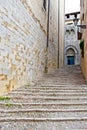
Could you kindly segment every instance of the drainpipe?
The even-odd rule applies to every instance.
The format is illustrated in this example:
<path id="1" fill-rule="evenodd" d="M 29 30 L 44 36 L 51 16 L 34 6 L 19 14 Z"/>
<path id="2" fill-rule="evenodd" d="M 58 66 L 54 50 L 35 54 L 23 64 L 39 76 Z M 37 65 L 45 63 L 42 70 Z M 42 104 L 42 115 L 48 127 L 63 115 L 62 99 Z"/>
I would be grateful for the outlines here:
<path id="1" fill-rule="evenodd" d="M 58 64 L 59 68 L 64 66 L 64 20 L 65 22 L 64 17 L 65 15 L 64 14 L 65 6 L 64 8 L 65 0 L 58 0 L 58 9 L 59 7 L 58 12 L 58 62 L 59 60 Z M 61 34 L 61 35 L 60 36 L 60 34 Z"/>
<path id="2" fill-rule="evenodd" d="M 50 0 L 48 0 L 48 12 L 47 25 L 47 49 L 49 45 L 49 28 L 50 16 L 49 18 L 50 14 Z"/>
<path id="3" fill-rule="evenodd" d="M 59 53 L 60 55 L 59 50 L 60 45 L 59 47 L 60 42 L 59 38 L 60 36 L 59 32 L 60 34 L 60 27 L 59 26 L 60 22 L 59 18 L 60 20 L 60 0 L 58 0 L 58 69 L 59 67 L 59 61 L 60 63 L 59 58 Z"/>
<path id="4" fill-rule="evenodd" d="M 48 71 L 48 53 L 49 41 L 49 28 L 50 22 L 49 24 L 50 20 L 50 0 L 48 0 L 48 9 L 47 13 L 48 11 L 47 18 L 47 38 L 46 51 L 46 60 L 45 69 L 45 73 L 49 72 Z"/>

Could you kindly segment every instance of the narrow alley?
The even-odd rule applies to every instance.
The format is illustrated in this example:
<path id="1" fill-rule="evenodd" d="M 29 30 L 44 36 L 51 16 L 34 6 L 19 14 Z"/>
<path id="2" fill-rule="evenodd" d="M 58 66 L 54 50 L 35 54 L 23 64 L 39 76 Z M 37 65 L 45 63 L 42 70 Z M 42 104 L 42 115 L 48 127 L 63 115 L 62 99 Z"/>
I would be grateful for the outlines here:
<path id="1" fill-rule="evenodd" d="M 55 71 L 54 73 L 45 75 L 44 76 L 41 81 L 38 82 L 38 84 L 31 86 L 28 83 L 27 85 L 17 89 L 18 90 L 14 90 L 7 95 L 6 98 L 1 101 L 0 102 L 0 130 L 51 130 L 87 130 L 87 86 L 82 74 L 80 67 L 81 66 L 67 66 L 65 67 Z"/>
<path id="2" fill-rule="evenodd" d="M 0 130 L 87 130 L 87 0 L 0 0 Z"/>

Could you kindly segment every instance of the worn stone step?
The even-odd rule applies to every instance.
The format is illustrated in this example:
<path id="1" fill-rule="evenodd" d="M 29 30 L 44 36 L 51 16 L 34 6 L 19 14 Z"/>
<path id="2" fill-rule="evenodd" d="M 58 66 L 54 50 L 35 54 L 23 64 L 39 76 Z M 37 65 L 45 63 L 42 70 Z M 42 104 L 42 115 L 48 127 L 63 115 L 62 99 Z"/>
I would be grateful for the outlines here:
<path id="1" fill-rule="evenodd" d="M 22 92 L 15 92 L 15 91 L 11 93 L 8 95 L 15 94 L 19 95 L 18 94 L 20 95 L 23 94 L 24 95 L 28 95 L 32 93 L 30 92 L 34 93 L 33 92 L 37 93 L 36 92 L 39 94 L 41 93 L 42 94 L 43 93 L 44 94 L 48 93 L 46 94 L 50 93 L 48 94 L 52 93 L 50 94 L 54 93 L 52 94 L 58 94 L 58 96 L 87 96 L 87 93 L 86 92 L 82 93 L 84 92 L 79 93 L 81 92 L 78 93 L 74 92 L 73 93 L 69 92 L 70 93 L 66 92 L 62 93 L 61 91 L 60 93 L 57 91 L 43 91 L 45 92 L 41 91 L 37 91 L 25 92 L 20 93 Z"/>
<path id="2" fill-rule="evenodd" d="M 63 104 L 67 102 L 68 103 L 69 102 L 71 103 L 72 101 L 69 100 L 68 102 L 67 100 L 62 100 L 60 101 L 60 100 L 41 100 L 39 99 L 39 100 L 35 100 L 35 99 L 28 99 L 28 100 L 26 99 L 25 101 L 24 99 L 18 100 L 18 99 L 13 99 L 13 100 L 10 100 L 11 103 L 16 103 L 17 102 L 17 103 L 22 103 L 25 102 L 25 103 L 33 103 L 34 102 L 34 103 L 50 103 L 53 102 L 53 103 L 60 103 Z M 77 103 L 77 104 L 80 103 L 81 104 L 83 102 L 83 100 L 78 101 L 78 100 L 73 100 L 74 103 Z M 7 101 L 6 103 L 8 103 Z M 29 100 L 29 101 L 28 100 Z"/>
<path id="3" fill-rule="evenodd" d="M 82 121 L 87 121 L 87 117 L 77 117 L 63 118 L 17 118 L 13 117 L 15 118 L 11 117 L 13 118 L 7 117 L 9 118 L 0 118 L 0 122 L 63 122 L 67 121 L 65 122 L 69 121 L 67 122 L 72 121 L 72 122 L 79 121 L 77 122 Z"/>
<path id="4" fill-rule="evenodd" d="M 67 90 L 71 89 L 74 90 L 72 89 L 77 89 L 77 90 L 81 89 L 85 90 L 83 89 L 87 89 L 87 85 L 69 85 L 71 84 L 67 85 L 63 84 L 65 85 L 55 85 L 57 84 L 53 85 L 55 84 L 50 85 L 48 84 L 49 85 L 45 85 L 41 86 L 43 85 L 39 86 L 31 86 L 33 87 L 29 86 L 25 86 L 17 89 L 19 90 L 23 89 L 21 90 L 30 89 L 69 89 Z"/>
<path id="5" fill-rule="evenodd" d="M 51 95 L 47 94 L 49 95 L 45 94 L 47 95 L 43 94 L 44 95 L 36 94 L 32 95 L 28 94 L 29 95 L 25 94 L 24 96 L 21 92 L 21 94 L 17 94 L 13 95 L 13 94 L 9 96 L 11 100 L 12 99 L 16 99 L 21 101 L 22 100 L 29 100 L 30 99 L 39 101 L 37 100 L 53 100 L 64 101 L 62 100 L 66 101 L 65 100 L 74 102 L 73 101 L 73 100 L 76 101 L 84 101 L 82 100 L 87 101 L 87 97 L 83 96 L 82 97 L 80 96 L 75 96 L 71 97 L 73 96 L 60 97 L 60 95 L 58 98 L 58 94 L 53 94 Z M 21 97 L 21 95 L 22 95 L 22 96 Z"/>
<path id="6" fill-rule="evenodd" d="M 36 92 L 34 93 L 30 92 L 26 93 L 20 93 L 22 92 L 18 93 L 11 93 L 10 92 L 9 97 L 14 96 L 12 97 L 19 96 L 17 97 L 23 96 L 23 97 L 27 96 L 25 97 L 32 96 L 30 97 L 35 96 L 44 96 L 51 97 L 49 96 L 54 97 L 59 97 L 60 96 L 61 98 L 61 95 L 64 96 L 62 94 L 60 95 L 59 93 L 46 93 L 38 92 L 40 93 Z M 71 95 L 73 96 L 69 95 L 67 95 L 65 96 L 70 98 L 71 96 L 73 98 L 74 97 L 78 98 L 76 97 L 81 98 L 79 97 L 83 98 L 81 97 L 85 98 L 83 97 L 87 98 L 86 97 L 85 95 L 87 94 L 83 95 L 85 94 L 81 94 L 84 96 L 80 96 L 79 94 L 75 96 Z"/>
<path id="7" fill-rule="evenodd" d="M 61 97 L 60 99 L 60 95 L 58 99 L 58 97 L 50 97 L 40 96 L 34 97 L 36 96 L 25 96 L 27 97 L 23 96 L 25 97 L 21 96 L 16 96 L 18 95 L 14 96 L 11 96 L 11 99 L 9 100 L 11 103 L 11 101 L 14 102 L 31 102 L 29 103 L 36 102 L 34 103 L 39 102 L 43 102 L 47 103 L 48 102 L 54 102 L 55 103 L 60 102 L 58 103 L 62 102 L 61 103 L 68 102 L 72 103 L 70 102 L 80 103 L 84 101 L 85 103 L 87 100 L 87 98 L 83 97 L 82 98 L 78 97 L 80 98 L 76 97 L 78 98 L 72 97 L 74 98 L 68 97 L 69 98 L 65 97 L 67 98 Z M 8 101 L 4 101 L 4 102 L 8 102 Z M 1 102 L 2 102 L 2 101 L 1 100 Z"/>
<path id="8" fill-rule="evenodd" d="M 85 102 L 77 103 L 73 102 L 69 103 L 70 102 L 66 103 L 68 102 L 61 103 L 63 104 L 56 102 L 45 102 L 44 103 L 42 102 L 43 103 L 39 102 L 34 103 L 36 102 L 31 103 L 27 102 L 23 103 L 25 102 L 19 102 L 15 101 L 17 102 L 10 101 L 6 103 L 4 102 L 0 102 L 0 109 L 14 109 L 18 108 L 19 110 L 19 108 L 26 109 L 43 109 L 41 108 L 47 109 L 51 109 L 49 108 L 54 109 L 83 109 L 87 108 L 87 103 Z"/>
<path id="9" fill-rule="evenodd" d="M 13 106 L 11 107 L 16 106 L 20 106 L 21 107 L 25 106 L 26 108 L 29 107 L 28 109 L 30 108 L 31 109 L 30 107 L 32 107 L 32 109 L 36 108 L 36 109 L 41 108 L 51 108 L 49 107 L 54 108 L 58 108 L 56 109 L 60 108 L 58 109 L 62 108 L 60 109 L 64 108 L 67 109 L 65 108 L 69 109 L 71 108 L 74 109 L 78 109 L 76 108 L 81 109 L 87 108 L 87 102 L 78 102 L 80 103 L 76 102 L 78 103 L 72 102 L 61 102 L 63 103 L 59 102 L 61 103 L 57 102 L 43 103 L 44 102 L 40 103 L 27 103 L 19 102 L 21 103 L 14 102 L 10 102 L 4 103 L 6 102 L 0 102 L 0 107 L 3 106 Z"/>
<path id="10" fill-rule="evenodd" d="M 47 83 L 45 80 L 44 83 L 45 81 L 48 87 L 50 85 L 50 86 L 53 85 L 51 86 L 58 85 L 59 83 L 60 86 L 65 85 L 75 85 L 73 84 L 78 85 L 83 85 L 84 83 L 84 81 L 80 81 L 75 79 L 76 80 L 68 81 L 70 80 L 66 81 L 61 80 L 63 81 L 59 80 L 52 80 L 52 78 L 49 82 L 47 79 Z M 41 85 L 43 85 L 42 83 Z M 61 77 L 61 79 L 62 79 L 62 78 Z M 72 79 L 72 78 L 71 77 L 71 79 Z M 75 84 L 75 82 L 76 82 L 76 83 Z M 49 84 L 49 83 L 50 83 L 51 84 Z"/>
<path id="11" fill-rule="evenodd" d="M 64 95 L 60 95 L 56 93 L 43 93 L 45 94 L 41 93 L 33 93 L 35 94 L 29 93 L 17 93 L 19 94 L 15 93 L 11 93 L 10 95 L 9 93 L 9 98 L 14 99 L 12 98 L 16 98 L 23 99 L 21 98 L 27 99 L 31 98 L 34 99 L 38 99 L 36 100 L 41 99 L 42 99 L 46 98 L 52 100 L 50 99 L 55 98 L 57 100 L 87 100 L 87 96 L 83 95 L 84 96 L 78 95 L 74 96 L 68 95 L 64 96 L 66 95 L 62 96 Z"/>
<path id="12" fill-rule="evenodd" d="M 9 109 L 11 110 L 5 109 L 0 109 L 0 113 L 15 113 L 24 112 L 22 113 L 29 112 L 66 112 L 64 113 L 71 112 L 87 112 L 87 109 L 42 109 L 44 108 L 40 109 L 34 109 L 36 108 L 32 109 Z"/>
<path id="13" fill-rule="evenodd" d="M 8 94 L 10 95 L 14 94 L 13 95 L 17 94 L 18 95 L 19 94 L 20 95 L 24 94 L 22 95 L 27 95 L 34 94 L 32 95 L 37 94 L 39 95 L 40 94 L 44 95 L 42 94 L 47 94 L 45 95 L 49 94 L 53 95 L 51 94 L 56 95 L 62 95 L 60 94 L 64 95 L 63 94 L 67 95 L 71 95 L 69 94 L 74 95 L 72 94 L 76 95 L 74 94 L 79 95 L 87 95 L 87 91 L 83 90 L 84 91 L 78 91 L 68 90 L 70 91 L 64 90 L 61 91 L 57 90 L 28 90 L 30 91 L 27 90 L 23 91 L 13 91 Z"/>
<path id="14" fill-rule="evenodd" d="M 87 130 L 87 122 L 85 121 L 72 121 L 74 122 L 70 121 L 69 122 L 65 121 L 57 122 L 52 121 L 54 122 L 47 121 L 43 122 L 35 122 L 37 121 L 31 122 L 27 122 L 23 121 L 25 122 L 6 122 L 8 123 L 4 122 L 6 123 L 1 122 L 0 125 L 1 130 L 45 130 L 43 129 L 48 130 Z"/>
<path id="15" fill-rule="evenodd" d="M 23 102 L 21 103 L 26 102 L 24 103 L 28 102 L 33 103 L 33 102 L 37 103 L 41 102 L 40 103 L 44 102 L 45 103 L 49 102 L 48 103 L 52 102 L 57 103 L 57 102 L 62 104 L 63 103 L 69 103 L 67 102 L 74 103 L 72 102 L 77 103 L 85 103 L 83 102 L 87 103 L 87 100 L 83 100 L 85 101 L 78 99 L 80 100 L 76 99 L 78 100 L 64 100 L 56 98 L 51 98 L 45 97 L 47 98 L 43 97 L 36 98 L 34 97 L 23 98 L 19 97 L 21 98 L 17 97 L 13 97 L 13 98 L 9 100 L 9 101 L 14 102 Z M 4 101 L 4 102 L 8 102 L 8 101 Z"/>
<path id="16" fill-rule="evenodd" d="M 62 94 L 67 93 L 67 94 L 70 93 L 74 94 L 72 93 L 76 94 L 74 93 L 79 94 L 79 93 L 86 94 L 87 92 L 86 91 L 84 92 L 80 91 L 82 92 L 77 92 L 73 91 L 71 92 L 67 91 L 69 92 L 65 91 L 61 92 L 60 90 L 60 92 L 56 90 L 52 90 L 54 91 L 17 91 L 19 92 L 14 91 L 9 93 L 9 95 L 13 95 L 11 94 L 16 95 L 16 94 L 19 95 L 23 95 L 21 94 L 26 95 L 35 95 L 33 94 L 38 95 L 36 94 L 40 95 L 38 94 L 45 95 L 43 94 L 47 95 L 51 95 L 49 94 L 53 95 L 57 95 L 61 93 L 64 93 Z"/>
<path id="17" fill-rule="evenodd" d="M 13 102 L 9 102 L 7 103 L 0 103 L 0 109 L 5 109 L 3 110 L 8 109 L 17 109 L 15 108 L 20 109 L 43 109 L 41 108 L 46 109 L 51 109 L 49 108 L 54 109 L 83 109 L 87 108 L 87 103 L 82 104 L 78 103 L 79 104 L 72 103 L 74 104 L 70 103 L 72 104 L 69 103 L 65 104 L 67 103 L 63 104 L 65 103 L 61 104 L 57 103 L 50 102 L 52 103 L 36 103 L 38 102 L 34 103 L 26 103 L 28 102 L 25 103 L 21 102 L 23 103 L 19 102 L 20 103 Z"/>
<path id="18" fill-rule="evenodd" d="M 71 110 L 73 111 L 67 110 L 69 111 L 60 110 L 56 111 L 55 109 L 48 110 L 50 109 L 45 110 L 45 109 L 38 110 L 40 109 L 36 110 L 38 109 L 34 110 L 36 109 L 32 110 L 26 110 L 28 109 L 24 110 L 8 110 L 0 111 L 0 118 L 4 117 L 5 118 L 9 118 L 7 117 L 13 118 L 11 117 L 19 118 L 17 117 L 26 118 L 26 117 L 29 118 L 27 117 L 32 118 L 53 118 L 51 117 L 58 118 L 56 117 L 60 118 L 64 118 L 67 117 L 65 118 L 69 117 L 67 118 L 71 117 L 69 118 L 74 117 L 80 117 L 78 118 L 83 117 L 87 117 L 87 110 L 82 111 L 84 110 Z"/>
<path id="19" fill-rule="evenodd" d="M 22 88 L 15 90 L 14 90 L 11 92 L 18 91 L 16 92 L 21 91 L 33 91 L 38 90 L 36 91 L 41 90 L 48 90 L 52 91 L 53 90 L 58 90 L 56 91 L 61 92 L 65 91 L 70 92 L 71 90 L 71 92 L 75 91 L 78 92 L 82 92 L 86 91 L 87 93 L 87 87 L 78 87 L 80 88 L 74 87 L 35 87 L 37 88 L 33 87 L 35 88 L 31 87 L 33 88 Z"/>
<path id="20" fill-rule="evenodd" d="M 59 110 L 64 109 L 82 109 L 87 108 L 87 105 L 63 105 L 65 106 L 61 105 L 42 105 L 44 104 L 40 105 L 30 104 L 26 103 L 20 104 L 21 103 L 17 104 L 19 103 L 15 104 L 16 103 L 10 103 L 10 106 L 9 103 L 5 104 L 0 105 L 0 109 L 5 109 L 3 110 L 9 109 L 7 110 L 14 109 L 36 109 L 34 108 L 39 109 L 43 109 L 41 108 L 46 109 L 51 109 L 49 108 L 54 109 L 61 109 Z"/>
<path id="21" fill-rule="evenodd" d="M 70 84 L 66 85 L 67 84 L 56 84 L 58 85 L 52 84 L 41 84 L 41 87 L 80 87 L 78 86 L 83 87 L 87 87 L 87 84 L 77 85 L 79 84 L 72 84 L 74 85 Z M 33 87 L 34 87 L 34 86 L 33 85 Z"/>

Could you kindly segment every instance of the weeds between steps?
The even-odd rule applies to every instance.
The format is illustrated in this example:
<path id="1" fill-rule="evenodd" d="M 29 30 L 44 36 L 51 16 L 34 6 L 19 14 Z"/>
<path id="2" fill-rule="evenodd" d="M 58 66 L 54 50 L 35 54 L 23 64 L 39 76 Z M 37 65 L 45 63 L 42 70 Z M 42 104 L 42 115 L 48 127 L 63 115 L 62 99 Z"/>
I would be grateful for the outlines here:
<path id="1" fill-rule="evenodd" d="M 29 87 L 30 87 L 30 84 L 27 84 L 24 86 Z"/>
<path id="2" fill-rule="evenodd" d="M 10 100 L 10 97 L 0 97 L 0 101 L 9 100 Z"/>
<path id="3" fill-rule="evenodd" d="M 14 105 L 11 103 L 7 103 L 6 106 L 8 107 L 12 107 Z"/>

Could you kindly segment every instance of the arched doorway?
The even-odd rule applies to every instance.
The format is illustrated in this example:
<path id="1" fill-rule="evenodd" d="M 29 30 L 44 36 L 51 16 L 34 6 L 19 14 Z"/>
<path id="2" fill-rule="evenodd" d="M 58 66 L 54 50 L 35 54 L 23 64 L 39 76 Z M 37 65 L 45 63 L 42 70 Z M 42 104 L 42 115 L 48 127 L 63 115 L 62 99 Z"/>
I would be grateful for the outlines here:
<path id="1" fill-rule="evenodd" d="M 73 49 L 71 48 L 69 49 L 68 49 L 66 53 L 67 57 L 67 65 L 74 65 L 75 63 L 75 53 Z"/>
<path id="2" fill-rule="evenodd" d="M 77 65 L 78 63 L 79 54 L 77 48 L 74 46 L 68 45 L 70 46 L 66 46 L 65 51 L 65 65 Z"/>

